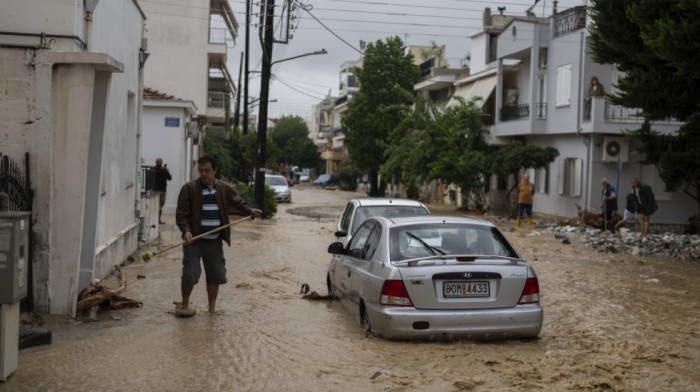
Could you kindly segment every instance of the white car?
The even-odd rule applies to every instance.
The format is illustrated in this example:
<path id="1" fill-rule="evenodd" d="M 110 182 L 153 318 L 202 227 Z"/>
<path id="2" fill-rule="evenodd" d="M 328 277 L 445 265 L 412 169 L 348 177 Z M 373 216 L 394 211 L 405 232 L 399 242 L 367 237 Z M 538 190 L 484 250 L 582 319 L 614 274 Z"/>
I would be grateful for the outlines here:
<path id="1" fill-rule="evenodd" d="M 265 185 L 266 185 L 273 189 L 275 193 L 274 198 L 279 202 L 286 202 L 291 203 L 291 192 L 287 181 L 285 177 L 281 175 L 271 175 L 265 174 Z"/>
<path id="2" fill-rule="evenodd" d="M 364 220 L 373 216 L 403 216 L 426 215 L 431 213 L 424 204 L 414 200 L 394 198 L 365 198 L 363 199 L 353 199 L 348 202 L 341 216 L 336 229 L 335 235 L 345 245 L 349 242 L 353 234 Z"/>

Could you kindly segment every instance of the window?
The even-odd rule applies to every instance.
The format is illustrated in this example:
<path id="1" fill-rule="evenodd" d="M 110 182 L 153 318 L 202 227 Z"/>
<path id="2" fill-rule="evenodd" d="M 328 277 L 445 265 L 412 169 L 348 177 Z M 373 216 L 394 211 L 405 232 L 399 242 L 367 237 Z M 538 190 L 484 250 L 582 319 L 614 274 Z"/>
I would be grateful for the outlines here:
<path id="1" fill-rule="evenodd" d="M 532 183 L 535 185 L 537 193 L 548 193 L 548 168 L 529 168 L 527 171 L 530 177 Z"/>
<path id="2" fill-rule="evenodd" d="M 556 107 L 570 106 L 571 85 L 571 64 L 557 67 L 556 80 Z"/>
<path id="3" fill-rule="evenodd" d="M 348 255 L 355 258 L 364 258 L 366 253 L 366 246 L 370 235 L 375 225 L 375 222 L 369 221 L 360 226 L 355 234 L 352 238 L 348 247 Z"/>
<path id="4" fill-rule="evenodd" d="M 639 178 L 640 181 L 652 187 L 656 200 L 671 201 L 671 193 L 665 192 L 665 184 L 658 174 L 658 168 L 654 165 L 641 165 L 641 172 Z"/>
<path id="5" fill-rule="evenodd" d="M 487 63 L 489 63 L 493 62 L 497 60 L 497 46 L 498 34 L 494 33 L 495 34 L 489 34 L 488 48 L 487 59 Z"/>
<path id="6" fill-rule="evenodd" d="M 341 226 L 340 228 L 344 231 L 349 234 L 348 232 L 351 218 L 353 214 L 354 208 L 354 204 L 350 203 L 348 203 L 343 214 L 341 221 Z"/>
<path id="7" fill-rule="evenodd" d="M 538 91 L 537 114 L 537 119 L 546 119 L 546 98 L 546 74 L 538 76 Z"/>
<path id="8" fill-rule="evenodd" d="M 559 160 L 558 187 L 558 192 L 561 195 L 576 196 L 581 196 L 582 188 L 583 159 L 575 158 L 567 158 Z"/>

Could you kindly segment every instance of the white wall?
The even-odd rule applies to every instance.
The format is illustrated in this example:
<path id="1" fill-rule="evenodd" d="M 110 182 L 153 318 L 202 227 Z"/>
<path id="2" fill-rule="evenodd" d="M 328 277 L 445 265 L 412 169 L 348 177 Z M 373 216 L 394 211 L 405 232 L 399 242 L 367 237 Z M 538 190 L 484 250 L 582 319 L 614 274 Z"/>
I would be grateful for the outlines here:
<path id="1" fill-rule="evenodd" d="M 173 95 L 178 98 L 195 101 L 198 115 L 206 115 L 208 99 L 208 56 L 207 52 L 210 21 L 210 0 L 171 0 L 167 2 L 145 2 L 141 4 L 148 18 L 147 23 L 148 51 L 151 55 L 146 63 L 144 70 L 144 85 Z"/>
<path id="2" fill-rule="evenodd" d="M 174 213 L 176 209 L 179 190 L 188 180 L 188 151 L 185 136 L 185 124 L 187 120 L 185 109 L 181 108 L 150 106 L 145 106 L 143 114 L 143 130 L 142 149 L 143 165 L 155 166 L 155 158 L 162 157 L 164 164 L 168 164 L 172 180 L 168 181 L 166 201 L 164 208 L 164 213 Z M 165 117 L 180 118 L 180 127 L 165 127 Z"/>

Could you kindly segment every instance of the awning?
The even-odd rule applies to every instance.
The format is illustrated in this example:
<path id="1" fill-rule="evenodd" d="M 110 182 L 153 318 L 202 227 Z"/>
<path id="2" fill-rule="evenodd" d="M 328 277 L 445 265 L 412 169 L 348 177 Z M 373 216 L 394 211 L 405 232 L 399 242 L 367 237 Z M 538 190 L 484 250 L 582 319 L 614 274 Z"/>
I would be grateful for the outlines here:
<path id="1" fill-rule="evenodd" d="M 459 96 L 465 99 L 466 102 L 476 97 L 481 97 L 478 107 L 482 107 L 495 88 L 497 81 L 497 75 L 493 75 L 480 79 L 478 79 L 473 82 L 464 84 L 458 88 L 454 95 Z M 451 99 L 447 106 L 451 106 L 457 103 L 456 99 Z"/>

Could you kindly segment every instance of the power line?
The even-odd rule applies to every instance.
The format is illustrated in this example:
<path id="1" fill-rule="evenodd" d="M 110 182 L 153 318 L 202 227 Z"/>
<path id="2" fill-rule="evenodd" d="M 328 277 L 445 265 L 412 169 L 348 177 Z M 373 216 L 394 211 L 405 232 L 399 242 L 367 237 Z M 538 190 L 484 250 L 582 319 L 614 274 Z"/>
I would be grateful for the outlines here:
<path id="1" fill-rule="evenodd" d="M 298 6 L 305 11 L 320 24 L 327 30 L 337 38 L 354 50 L 361 54 L 363 54 L 363 52 L 353 46 L 328 27 L 311 13 L 312 6 L 308 5 L 305 5 L 301 3 L 298 3 Z"/>

